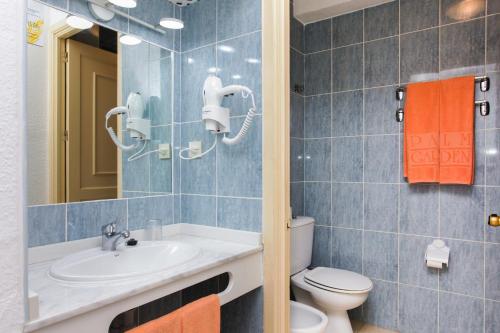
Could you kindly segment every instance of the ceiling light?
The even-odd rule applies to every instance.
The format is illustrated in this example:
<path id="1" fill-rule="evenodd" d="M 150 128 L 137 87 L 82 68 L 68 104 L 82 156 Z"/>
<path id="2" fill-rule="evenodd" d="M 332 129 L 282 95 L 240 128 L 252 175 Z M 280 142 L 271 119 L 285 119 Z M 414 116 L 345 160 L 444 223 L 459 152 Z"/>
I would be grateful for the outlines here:
<path id="1" fill-rule="evenodd" d="M 167 18 L 162 18 L 160 21 L 160 25 L 165 28 L 177 30 L 185 28 L 184 27 L 184 23 L 182 20 L 170 17 L 165 17 Z"/>
<path id="2" fill-rule="evenodd" d="M 237 80 L 239 80 L 243 77 L 241 75 L 237 74 L 235 75 L 234 76 L 233 74 L 232 79 Z"/>
<path id="3" fill-rule="evenodd" d="M 135 0 L 107 0 L 111 3 L 117 6 L 125 8 L 135 8 L 137 5 L 137 1 Z"/>
<path id="4" fill-rule="evenodd" d="M 219 45 L 219 50 L 221 50 L 223 52 L 230 53 L 234 53 L 235 51 L 235 49 L 233 47 L 225 45 L 221 45 L 220 47 Z"/>
<path id="5" fill-rule="evenodd" d="M 90 21 L 84 18 L 78 16 L 70 15 L 66 18 L 66 23 L 70 26 L 77 29 L 88 29 L 92 27 L 93 23 Z"/>
<path id="6" fill-rule="evenodd" d="M 140 44 L 141 43 L 141 39 L 138 37 L 134 35 L 129 34 L 125 34 L 120 37 L 120 43 L 131 46 Z"/>
<path id="7" fill-rule="evenodd" d="M 256 64 L 260 63 L 260 60 L 255 58 L 247 58 L 244 60 L 248 63 L 252 64 Z"/>
<path id="8" fill-rule="evenodd" d="M 485 2 L 480 0 L 463 0 L 453 5 L 446 11 L 446 15 L 451 18 L 458 21 L 470 19 L 477 16 L 484 11 L 485 7 Z"/>

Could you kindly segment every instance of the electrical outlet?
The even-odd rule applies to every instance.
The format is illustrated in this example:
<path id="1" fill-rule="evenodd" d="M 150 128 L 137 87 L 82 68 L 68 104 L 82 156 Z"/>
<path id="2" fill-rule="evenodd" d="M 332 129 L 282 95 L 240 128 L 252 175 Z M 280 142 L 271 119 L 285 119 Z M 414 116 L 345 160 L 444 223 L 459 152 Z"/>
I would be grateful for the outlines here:
<path id="1" fill-rule="evenodd" d="M 170 159 L 171 157 L 171 151 L 170 144 L 166 143 L 168 144 L 159 144 L 159 149 L 158 147 L 159 153 L 159 159 L 161 160 Z"/>
<path id="2" fill-rule="evenodd" d="M 189 142 L 189 157 L 191 158 L 195 158 L 202 153 L 202 142 L 200 141 L 193 141 Z"/>

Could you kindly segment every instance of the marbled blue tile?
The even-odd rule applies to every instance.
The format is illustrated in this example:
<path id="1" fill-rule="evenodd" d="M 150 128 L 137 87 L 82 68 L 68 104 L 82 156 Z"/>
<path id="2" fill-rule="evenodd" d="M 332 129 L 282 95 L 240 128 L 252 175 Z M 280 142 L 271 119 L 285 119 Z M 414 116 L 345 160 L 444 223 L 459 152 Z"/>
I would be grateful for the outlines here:
<path id="1" fill-rule="evenodd" d="M 304 26 L 303 24 L 292 16 L 290 20 L 290 46 L 295 49 L 301 52 L 304 52 L 305 47 Z"/>
<path id="2" fill-rule="evenodd" d="M 304 108 L 305 104 L 304 97 L 296 93 L 293 92 L 289 95 L 291 96 L 290 109 L 290 136 L 293 138 L 304 138 Z"/>
<path id="3" fill-rule="evenodd" d="M 197 224 L 202 225 L 212 226 L 216 226 L 216 196 L 187 195 L 183 194 L 181 197 L 181 223 Z"/>
<path id="4" fill-rule="evenodd" d="M 290 141 L 290 181 L 295 182 L 300 181 L 304 181 L 304 140 L 300 139 L 291 138 Z"/>
<path id="5" fill-rule="evenodd" d="M 495 73 L 487 73 L 490 78 L 490 90 L 484 94 L 486 100 L 490 101 L 490 114 L 485 118 L 486 124 L 486 128 L 500 128 L 500 72 Z"/>
<path id="6" fill-rule="evenodd" d="M 228 198 L 219 197 L 217 204 L 217 227 L 257 232 L 261 232 L 262 228 L 262 200 L 250 199 Z"/>
<path id="7" fill-rule="evenodd" d="M 221 148 L 221 145 L 200 158 L 189 160 L 181 160 L 181 192 L 184 194 L 216 194 L 216 178 L 214 177 L 216 170 L 216 151 Z M 214 143 L 216 136 L 205 130 L 205 125 L 201 122 L 194 122 L 181 124 L 182 148 L 189 148 L 189 142 L 194 141 L 202 141 L 202 151 L 204 152 L 210 148 Z M 184 151 L 182 156 L 189 157 L 189 151 Z"/>
<path id="8" fill-rule="evenodd" d="M 101 227 L 106 224 L 111 223 L 116 223 L 118 226 L 118 230 L 125 230 L 127 223 L 127 204 L 126 200 L 108 200 L 104 201 L 100 201 L 77 203 L 72 203 L 67 205 L 67 240 L 70 241 L 87 238 L 94 237 L 101 235 Z"/>
<path id="9" fill-rule="evenodd" d="M 498 15 L 487 17 L 487 48 L 486 63 L 488 71 L 496 71 L 500 70 L 500 16 Z"/>
<path id="10" fill-rule="evenodd" d="M 365 17 L 364 20 L 364 32 L 365 40 L 367 41 L 396 35 L 399 30 L 399 1 L 391 1 L 389 3 L 366 9 L 364 12 Z"/>
<path id="11" fill-rule="evenodd" d="M 305 56 L 305 95 L 308 96 L 329 93 L 331 90 L 331 51 L 325 51 L 317 53 L 311 54 Z"/>
<path id="12" fill-rule="evenodd" d="M 176 194 L 180 194 L 182 189 L 181 188 L 181 160 L 179 156 L 179 152 L 181 145 L 181 126 L 183 125 L 178 124 L 174 124 L 173 142 L 171 146 L 172 159 L 173 167 L 172 182 L 173 190 L 172 192 Z"/>
<path id="13" fill-rule="evenodd" d="M 367 300 L 363 306 L 363 320 L 367 323 L 388 329 L 397 330 L 398 312 L 398 289 L 397 284 L 376 280 L 372 281 L 375 287 L 370 292 Z"/>
<path id="14" fill-rule="evenodd" d="M 396 83 L 398 79 L 399 58 L 398 53 L 398 37 L 394 37 L 370 42 L 365 44 L 365 87 L 374 87 L 388 85 Z"/>
<path id="15" fill-rule="evenodd" d="M 485 174 L 486 168 L 485 163 L 487 158 L 488 152 L 485 147 L 486 135 L 485 131 L 481 131 L 477 130 L 477 126 L 485 124 L 478 121 L 478 117 L 485 119 L 481 116 L 480 116 L 479 112 L 476 112 L 476 118 L 475 123 L 476 127 L 475 138 L 474 137 L 475 143 L 475 151 L 474 174 L 474 185 L 485 185 Z"/>
<path id="16" fill-rule="evenodd" d="M 440 275 L 440 290 L 448 291 L 473 296 L 480 297 L 483 295 L 484 277 L 484 245 L 481 243 L 456 240 L 447 240 L 446 243 L 450 250 L 449 266 L 441 270 Z"/>
<path id="17" fill-rule="evenodd" d="M 365 184 L 364 189 L 364 229 L 367 230 L 394 232 L 398 232 L 398 207 L 399 185 L 373 184 Z"/>
<path id="18" fill-rule="evenodd" d="M 304 125 L 304 138 L 316 138 L 331 137 L 331 94 L 324 94 L 326 95 L 314 96 L 305 98 Z"/>
<path id="19" fill-rule="evenodd" d="M 425 261 L 425 253 L 428 245 L 432 243 L 433 239 L 425 237 L 415 236 L 400 235 L 399 242 L 399 281 L 400 283 L 438 290 L 438 270 L 436 269 L 427 267 Z"/>
<path id="20" fill-rule="evenodd" d="M 332 137 L 341 136 L 352 136 L 361 135 L 363 131 L 363 90 L 357 90 L 359 91 L 345 92 L 332 94 Z"/>
<path id="21" fill-rule="evenodd" d="M 181 203 L 182 197 L 180 194 L 175 194 L 177 195 L 174 195 L 174 224 L 181 223 L 181 218 L 182 214 L 181 209 Z"/>
<path id="22" fill-rule="evenodd" d="M 262 197 L 262 116 L 255 116 L 252 124 L 246 135 L 238 145 L 229 145 L 219 142 L 217 149 L 217 157 L 218 195 L 226 196 L 249 197 Z M 232 131 L 228 137 L 233 137 L 240 129 L 245 118 L 231 118 L 231 127 Z"/>
<path id="23" fill-rule="evenodd" d="M 361 182 L 363 179 L 363 143 L 361 137 L 348 137 L 344 138 L 332 138 L 332 181 L 341 182 Z"/>
<path id="24" fill-rule="evenodd" d="M 484 301 L 480 299 L 443 292 L 440 293 L 439 310 L 439 332 L 456 333 L 482 333 L 484 329 Z"/>
<path id="25" fill-rule="evenodd" d="M 173 196 L 169 195 L 165 196 L 156 196 L 139 198 L 129 199 L 128 202 L 128 228 L 131 230 L 137 230 L 145 228 L 149 220 L 153 219 L 162 221 L 162 225 L 172 224 L 174 217 Z"/>
<path id="26" fill-rule="evenodd" d="M 399 330 L 403 332 L 422 333 L 437 332 L 438 324 L 438 292 L 435 291 L 407 286 L 401 286 L 399 292 Z"/>
<path id="27" fill-rule="evenodd" d="M 304 70 L 305 62 L 304 55 L 293 49 L 290 49 L 290 86 L 291 90 L 299 94 L 305 94 L 305 68 Z"/>
<path id="28" fill-rule="evenodd" d="M 247 86 L 254 92 L 257 109 L 257 113 L 262 113 L 262 99 L 261 56 L 262 52 L 261 47 L 261 32 L 254 33 L 220 43 L 217 47 L 217 65 L 219 68 L 219 75 L 223 82 L 223 85 L 240 84 Z M 231 116 L 246 115 L 251 106 L 250 99 L 243 99 L 240 94 L 235 94 L 233 97 L 225 98 L 222 105 L 231 109 Z"/>
<path id="29" fill-rule="evenodd" d="M 305 53 L 311 53 L 331 49 L 331 19 L 327 19 L 320 21 L 316 22 L 305 25 Z"/>
<path id="30" fill-rule="evenodd" d="M 182 32 L 182 50 L 183 52 L 210 44 L 216 42 L 216 10 L 217 6 L 216 4 L 217 0 L 207 0 L 205 1 L 201 1 L 194 6 L 184 7 L 182 10 L 182 19 L 184 22 L 185 26 Z"/>
<path id="31" fill-rule="evenodd" d="M 363 225 L 363 184 L 359 183 L 332 183 L 332 216 L 331 220 L 333 226 L 362 229 Z"/>
<path id="32" fill-rule="evenodd" d="M 159 153 L 154 153 L 149 155 L 150 161 L 150 188 L 151 192 L 168 193 L 172 193 L 172 159 L 159 159 Z M 172 145 L 172 126 L 164 126 L 160 127 L 152 127 L 151 131 L 152 139 L 150 143 L 150 150 L 157 150 L 160 144 L 168 144 Z M 171 155 L 175 153 L 171 148 Z"/>
<path id="33" fill-rule="evenodd" d="M 261 1 L 233 0 L 217 0 L 217 40 L 219 41 L 224 40 L 255 31 L 261 30 Z"/>
<path id="34" fill-rule="evenodd" d="M 500 168 L 498 168 L 500 161 L 500 130 L 490 130 L 486 132 L 485 152 L 486 154 L 486 185 L 500 186 Z"/>
<path id="35" fill-rule="evenodd" d="M 221 333 L 246 332 L 259 333 L 263 333 L 263 325 L 264 303 L 263 288 L 259 287 L 221 307 Z"/>
<path id="36" fill-rule="evenodd" d="M 332 48 L 334 48 L 363 42 L 363 11 L 358 11 L 356 12 L 332 18 Z"/>
<path id="37" fill-rule="evenodd" d="M 53 205 L 31 206 L 27 208 L 27 213 L 28 247 L 33 247 L 51 244 L 55 243 L 64 242 L 66 237 L 65 233 L 66 225 L 66 205 L 63 204 L 59 205 Z"/>
<path id="38" fill-rule="evenodd" d="M 472 240 L 483 241 L 484 213 L 484 189 L 479 187 L 459 186 L 441 186 L 440 205 L 440 210 L 441 218 L 440 217 L 441 236 L 445 237 Z"/>
<path id="39" fill-rule="evenodd" d="M 298 183 L 292 183 L 290 184 L 291 190 L 290 188 L 291 194 L 291 199 L 292 215 L 295 216 L 300 216 L 304 215 L 304 183 L 300 182 Z"/>
<path id="40" fill-rule="evenodd" d="M 475 0 L 470 4 L 465 3 L 461 0 L 441 0 L 441 24 L 447 24 L 472 19 L 477 17 L 484 16 L 485 12 L 486 4 L 486 0 Z"/>
<path id="41" fill-rule="evenodd" d="M 439 23 L 439 0 L 400 0 L 400 15 L 401 33 L 404 33 L 428 28 L 437 26 Z"/>
<path id="42" fill-rule="evenodd" d="M 485 297 L 492 300 L 500 301 L 500 262 L 498 259 L 498 253 L 500 253 L 500 244 L 485 244 Z"/>
<path id="43" fill-rule="evenodd" d="M 216 54 L 214 46 L 209 46 L 188 52 L 182 54 L 182 71 L 181 78 L 182 86 L 181 90 L 182 100 L 181 121 L 184 122 L 201 120 L 201 116 L 203 104 L 203 85 L 208 75 L 213 74 L 218 71 L 216 67 Z M 193 6 L 190 8 L 194 8 L 197 6 Z"/>
<path id="44" fill-rule="evenodd" d="M 332 91 L 335 92 L 353 90 L 363 88 L 363 45 L 359 44 L 356 45 L 348 46 L 332 50 Z"/>
<path id="45" fill-rule="evenodd" d="M 488 0 L 488 14 L 500 13 L 500 0 Z"/>
<path id="46" fill-rule="evenodd" d="M 396 234 L 365 231 L 364 235 L 363 254 L 364 252 L 363 263 L 364 275 L 371 278 L 380 279 L 388 281 L 397 281 L 398 275 L 398 237 Z"/>
<path id="47" fill-rule="evenodd" d="M 401 82 L 415 82 L 436 80 L 439 75 L 439 28 L 402 35 L 400 44 L 401 60 Z"/>
<path id="48" fill-rule="evenodd" d="M 415 184 L 409 185 L 405 184 L 401 186 L 400 213 L 400 232 L 410 234 L 433 236 L 438 236 L 439 222 L 439 218 L 438 185 L 433 185 Z"/>
<path id="49" fill-rule="evenodd" d="M 316 225 L 329 226 L 331 225 L 330 217 L 331 211 L 331 187 L 330 183 L 323 182 L 317 183 L 310 182 L 304 184 L 304 214 L 307 216 L 314 217 Z"/>
<path id="50" fill-rule="evenodd" d="M 382 136 L 371 136 L 365 137 L 364 146 L 365 144 L 365 182 L 394 183 L 398 182 L 399 178 L 398 168 L 399 160 L 399 142 L 397 135 L 386 135 Z"/>
<path id="51" fill-rule="evenodd" d="M 173 74 L 172 57 L 168 56 L 151 62 L 149 64 L 149 89 L 150 97 L 148 103 L 148 107 L 150 111 L 150 117 L 152 126 L 164 125 L 168 125 L 173 122 L 172 105 L 172 85 L 174 81 Z M 152 52 L 150 49 L 150 57 Z"/>
<path id="52" fill-rule="evenodd" d="M 178 123 L 182 121 L 182 107 L 181 109 L 182 85 L 181 79 L 182 77 L 182 57 L 181 53 L 174 52 L 172 55 L 174 59 L 174 90 L 173 97 L 174 101 L 173 117 L 173 121 Z"/>
<path id="53" fill-rule="evenodd" d="M 485 301 L 486 304 L 485 307 L 485 333 L 495 333 L 500 331 L 500 316 L 499 318 L 498 314 L 500 311 L 500 302 L 496 302 L 488 300 Z"/>
<path id="54" fill-rule="evenodd" d="M 356 272 L 362 274 L 362 246 L 363 232 L 360 230 L 333 228 L 332 235 L 332 266 L 335 268 L 343 269 Z"/>
<path id="55" fill-rule="evenodd" d="M 68 0 L 41 0 L 41 2 L 42 2 L 50 6 L 51 6 L 64 10 L 66 10 L 68 6 Z"/>
<path id="56" fill-rule="evenodd" d="M 309 139 L 304 141 L 304 181 L 330 181 L 331 175 L 331 139 L 327 138 L 328 139 Z"/>
<path id="57" fill-rule="evenodd" d="M 487 217 L 491 214 L 495 214 L 500 215 L 500 187 L 490 187 L 486 189 L 486 197 L 485 199 L 486 203 L 485 208 Z M 500 232 L 499 228 L 491 227 L 487 225 L 485 227 L 485 241 L 489 242 L 493 242 L 500 243 Z"/>
<path id="58" fill-rule="evenodd" d="M 331 259 L 331 228 L 329 227 L 320 226 L 316 225 L 314 228 L 314 236 L 312 257 L 312 261 L 311 265 L 314 267 L 330 267 Z"/>
<path id="59" fill-rule="evenodd" d="M 77 14 L 86 18 L 94 22 L 98 22 L 95 18 L 90 12 L 87 0 L 69 0 L 69 4 L 68 8 L 70 13 Z M 99 25 L 105 26 L 117 31 L 122 32 L 128 32 L 128 20 L 122 16 L 116 15 L 111 21 L 103 23 L 104 22 L 99 22 Z"/>
<path id="60" fill-rule="evenodd" d="M 394 96 L 395 86 L 390 86 L 390 87 L 370 89 L 364 90 L 365 98 L 364 127 L 364 133 L 368 135 L 379 134 L 393 134 L 399 132 L 399 123 L 395 121 L 395 113 L 398 107 L 398 103 Z"/>

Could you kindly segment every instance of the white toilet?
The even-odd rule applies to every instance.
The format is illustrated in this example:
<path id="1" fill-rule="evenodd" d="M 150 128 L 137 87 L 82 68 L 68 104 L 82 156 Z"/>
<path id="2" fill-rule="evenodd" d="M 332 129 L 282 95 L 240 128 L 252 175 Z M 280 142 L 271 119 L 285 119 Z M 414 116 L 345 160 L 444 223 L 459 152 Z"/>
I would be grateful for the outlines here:
<path id="1" fill-rule="evenodd" d="M 357 273 L 339 269 L 320 267 L 310 270 L 306 268 L 311 264 L 314 229 L 314 219 L 307 217 L 298 217 L 292 221 L 291 238 L 291 283 L 293 292 L 298 302 L 317 308 L 326 313 L 329 322 L 324 333 L 353 333 L 352 327 L 346 311 L 355 308 L 363 304 L 373 286 L 371 280 L 364 276 Z"/>

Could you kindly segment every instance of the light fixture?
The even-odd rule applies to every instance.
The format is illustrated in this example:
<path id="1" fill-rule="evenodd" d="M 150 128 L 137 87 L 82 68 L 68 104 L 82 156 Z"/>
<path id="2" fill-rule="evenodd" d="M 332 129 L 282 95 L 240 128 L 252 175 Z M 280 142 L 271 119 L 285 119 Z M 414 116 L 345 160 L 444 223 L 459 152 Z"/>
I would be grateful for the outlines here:
<path id="1" fill-rule="evenodd" d="M 165 17 L 160 20 L 160 25 L 165 28 L 170 29 L 176 30 L 183 29 L 184 27 L 184 23 L 182 20 L 170 17 Z"/>
<path id="2" fill-rule="evenodd" d="M 111 3 L 117 6 L 125 8 L 135 8 L 137 5 L 137 0 L 107 0 Z"/>
<path id="3" fill-rule="evenodd" d="M 77 29 L 82 29 L 82 30 L 86 29 L 90 29 L 93 25 L 94 24 L 90 21 L 82 17 L 73 15 L 68 15 L 66 19 L 66 23 L 70 26 Z"/>
<path id="4" fill-rule="evenodd" d="M 484 11 L 485 7 L 485 1 L 477 0 L 462 0 L 453 5 L 446 11 L 446 15 L 454 20 L 458 21 L 470 19 L 477 16 Z"/>
<path id="5" fill-rule="evenodd" d="M 220 51 L 227 53 L 234 53 L 235 51 L 236 50 L 232 47 L 227 45 L 220 45 L 219 48 Z"/>
<path id="6" fill-rule="evenodd" d="M 260 63 L 260 60 L 255 58 L 247 58 L 244 60 L 248 63 L 252 64 L 256 64 Z"/>
<path id="7" fill-rule="evenodd" d="M 121 44 L 132 46 L 140 44 L 142 42 L 140 38 L 134 35 L 129 34 L 125 34 L 121 36 L 120 37 L 119 39 Z"/>

